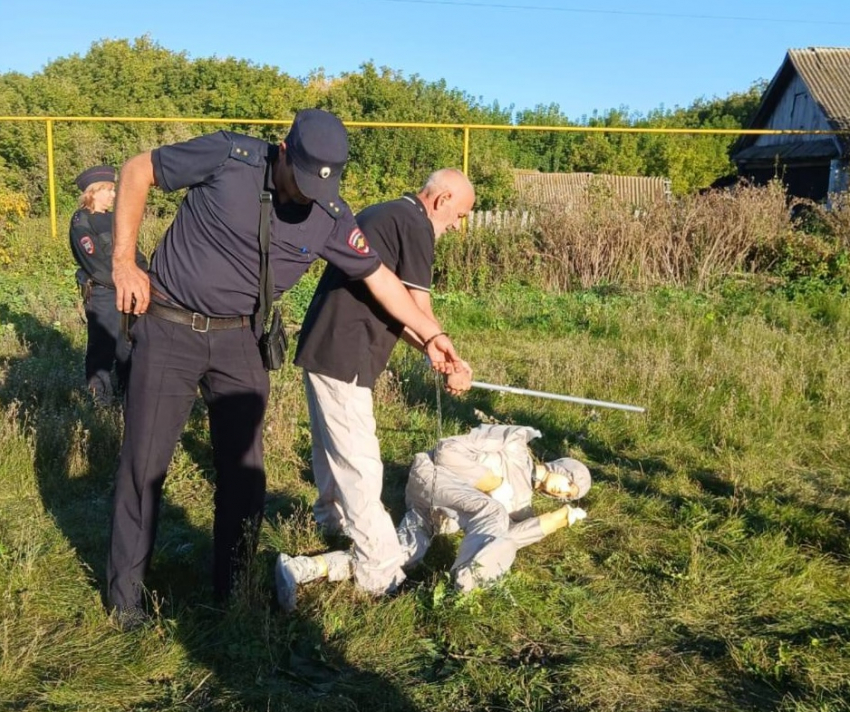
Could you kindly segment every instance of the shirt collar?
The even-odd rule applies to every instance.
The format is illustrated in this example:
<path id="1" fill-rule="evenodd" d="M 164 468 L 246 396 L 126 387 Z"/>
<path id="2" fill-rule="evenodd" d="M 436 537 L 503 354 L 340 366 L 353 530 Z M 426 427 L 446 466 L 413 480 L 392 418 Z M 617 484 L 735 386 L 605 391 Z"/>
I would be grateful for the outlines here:
<path id="1" fill-rule="evenodd" d="M 433 224 L 429 218 L 425 207 L 421 200 L 414 193 L 406 193 L 402 195 L 401 200 L 404 200 L 415 206 L 424 221 L 430 234 L 432 240 L 436 240 Z"/>
<path id="2" fill-rule="evenodd" d="M 427 217 L 427 213 L 425 209 L 424 205 L 421 201 L 415 194 L 411 193 L 405 193 L 402 197 L 403 200 L 406 200 L 415 206 L 421 214 Z"/>

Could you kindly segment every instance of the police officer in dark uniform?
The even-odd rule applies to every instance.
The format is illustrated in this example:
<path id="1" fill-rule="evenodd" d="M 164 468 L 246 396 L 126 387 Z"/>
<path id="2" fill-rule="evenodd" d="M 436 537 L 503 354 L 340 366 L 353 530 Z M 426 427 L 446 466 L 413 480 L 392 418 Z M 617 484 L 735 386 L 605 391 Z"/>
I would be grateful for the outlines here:
<path id="1" fill-rule="evenodd" d="M 71 250 L 79 268 L 75 275 L 82 294 L 87 323 L 87 345 L 85 359 L 85 376 L 88 389 L 98 404 L 110 404 L 113 400 L 113 386 L 110 372 L 115 368 L 119 393 L 124 393 L 128 380 L 131 343 L 121 333 L 121 313 L 116 309 L 114 284 L 112 278 L 112 254 L 113 250 L 111 209 L 114 201 L 116 172 L 112 166 L 102 165 L 86 169 L 74 180 L 81 192 L 80 206 L 71 219 L 69 234 Z M 135 259 L 139 269 L 147 270 L 147 263 L 143 254 L 137 249 Z"/>
<path id="2" fill-rule="evenodd" d="M 113 269 L 118 309 L 143 315 L 133 327 L 134 355 L 126 402 L 124 437 L 116 480 L 109 560 L 107 566 L 107 597 L 122 630 L 132 628 L 144 621 L 142 585 L 153 551 L 159 505 L 167 468 L 199 387 L 208 409 L 216 475 L 213 584 L 217 599 L 227 597 L 238 571 L 255 548 L 265 497 L 262 426 L 270 384 L 257 343 L 262 327 L 254 317 L 259 303 L 261 193 L 271 193 L 269 264 L 276 297 L 291 287 L 317 258 L 322 257 L 354 279 L 362 279 L 385 308 L 430 345 L 429 353 L 438 371 L 453 372 L 460 361 L 452 345 L 433 320 L 420 311 L 396 277 L 381 262 L 360 231 L 347 205 L 339 197 L 339 180 L 348 156 L 347 134 L 338 118 L 319 109 L 299 111 L 285 140 L 278 145 L 225 131 L 158 148 L 130 159 L 122 168 L 116 209 Z M 167 191 L 189 188 L 175 217 L 152 256 L 150 276 L 136 267 L 133 257 L 147 193 L 152 184 Z"/>

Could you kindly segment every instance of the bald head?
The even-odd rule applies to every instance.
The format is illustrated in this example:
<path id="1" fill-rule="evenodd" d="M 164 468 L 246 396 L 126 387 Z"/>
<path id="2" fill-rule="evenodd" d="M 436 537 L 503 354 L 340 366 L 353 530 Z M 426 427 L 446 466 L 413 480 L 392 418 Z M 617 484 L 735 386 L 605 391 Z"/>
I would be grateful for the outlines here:
<path id="1" fill-rule="evenodd" d="M 468 190 L 474 194 L 474 190 L 472 184 L 466 176 L 461 170 L 454 168 L 443 168 L 432 173 L 429 177 L 422 189 L 423 193 L 430 194 L 434 192 L 449 190 L 457 191 L 462 190 Z"/>
<path id="2" fill-rule="evenodd" d="M 463 172 L 454 168 L 443 168 L 431 174 L 418 195 L 426 209 L 428 217 L 434 227 L 435 237 L 439 237 L 450 229 L 457 229 L 460 225 L 461 219 L 469 214 L 474 204 L 475 194 L 472 184 Z"/>

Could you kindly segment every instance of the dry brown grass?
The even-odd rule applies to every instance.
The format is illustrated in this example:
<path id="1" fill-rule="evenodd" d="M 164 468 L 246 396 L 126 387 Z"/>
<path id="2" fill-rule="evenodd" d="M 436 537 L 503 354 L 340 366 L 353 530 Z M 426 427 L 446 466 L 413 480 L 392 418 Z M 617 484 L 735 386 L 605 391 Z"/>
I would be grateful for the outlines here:
<path id="1" fill-rule="evenodd" d="M 790 200 L 779 182 L 763 187 L 742 184 L 732 189 L 656 201 L 637 210 L 600 184 L 588 192 L 585 200 L 574 203 L 568 210 L 552 209 L 537 212 L 533 232 L 498 232 L 478 230 L 462 238 L 450 237 L 441 241 L 438 278 L 446 289 L 478 290 L 511 280 L 549 290 L 565 291 L 614 284 L 629 287 L 644 288 L 661 285 L 704 289 L 733 274 L 771 270 L 789 251 L 785 246 L 799 244 L 801 239 L 819 244 L 826 238 L 806 234 L 795 224 L 791 214 L 798 201 Z M 850 208 L 826 214 L 822 209 L 814 208 L 826 215 L 821 219 L 827 230 L 843 236 L 845 248 L 850 237 Z M 831 254 L 841 246 L 833 240 L 823 247 Z"/>
<path id="2" fill-rule="evenodd" d="M 541 256 L 545 257 L 543 270 L 544 284 L 547 288 L 565 289 L 611 283 L 645 287 L 662 284 L 705 288 L 721 277 L 737 272 L 767 268 L 775 245 L 793 230 L 784 190 L 778 184 L 764 187 L 740 186 L 730 191 L 713 191 L 705 194 L 688 196 L 671 201 L 660 200 L 638 211 L 609 193 L 595 192 L 568 212 L 547 214 L 539 224 L 538 242 Z"/>
<path id="3" fill-rule="evenodd" d="M 844 193 L 837 197 L 833 197 L 829 211 L 820 205 L 817 209 L 818 215 L 831 237 L 835 239 L 839 246 L 844 249 L 850 249 L 850 194 Z"/>

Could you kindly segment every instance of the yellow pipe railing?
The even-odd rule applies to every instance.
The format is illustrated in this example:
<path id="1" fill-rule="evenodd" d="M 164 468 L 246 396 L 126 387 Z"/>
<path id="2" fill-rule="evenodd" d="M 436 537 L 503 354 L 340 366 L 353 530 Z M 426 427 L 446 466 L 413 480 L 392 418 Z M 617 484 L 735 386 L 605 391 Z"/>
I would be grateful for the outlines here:
<path id="1" fill-rule="evenodd" d="M 48 161 L 48 186 L 50 210 L 51 230 L 52 237 L 56 239 L 57 233 L 57 223 L 54 169 L 53 123 L 53 120 L 46 120 L 46 129 Z"/>
<path id="2" fill-rule="evenodd" d="M 463 160 L 462 167 L 464 174 L 469 175 L 469 153 L 470 133 L 470 129 L 468 126 L 463 128 Z"/>
<path id="3" fill-rule="evenodd" d="M 687 134 L 698 135 L 842 135 L 850 132 L 821 130 L 741 129 L 721 129 L 642 127 L 573 126 L 554 126 L 417 122 L 395 122 L 343 121 L 347 127 L 358 128 L 446 129 L 463 131 L 463 149 L 462 164 L 464 173 L 469 174 L 469 159 L 470 133 L 474 130 L 518 131 L 538 131 L 584 133 Z M 57 236 L 54 167 L 53 126 L 55 122 L 81 122 L 172 123 L 270 125 L 290 125 L 293 120 L 212 118 L 154 117 L 29 116 L 0 116 L 0 121 L 31 122 L 44 121 L 46 125 L 48 161 L 48 185 L 52 236 Z"/>
<path id="4" fill-rule="evenodd" d="M 408 128 L 533 131 L 598 132 L 621 133 L 665 133 L 729 135 L 809 135 L 816 134 L 831 135 L 849 133 L 845 131 L 790 129 L 746 129 L 642 127 L 569 126 L 454 123 L 424 122 L 399 122 L 343 121 L 346 126 L 358 128 Z M 189 123 L 212 124 L 217 123 L 259 125 L 290 125 L 293 119 L 249 119 L 194 117 L 129 117 L 125 116 L 103 117 L 78 116 L 0 116 L 0 121 L 100 122 L 159 123 Z"/>

